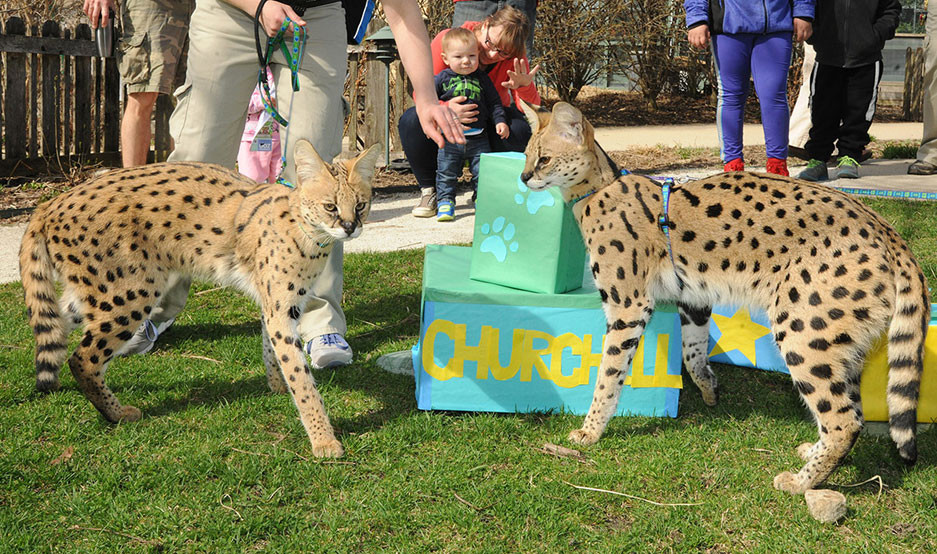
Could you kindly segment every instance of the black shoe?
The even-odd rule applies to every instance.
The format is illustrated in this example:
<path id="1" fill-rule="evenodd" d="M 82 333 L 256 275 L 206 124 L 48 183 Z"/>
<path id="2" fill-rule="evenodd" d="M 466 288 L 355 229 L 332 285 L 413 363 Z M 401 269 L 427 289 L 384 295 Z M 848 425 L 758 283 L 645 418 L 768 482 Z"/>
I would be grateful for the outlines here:
<path id="1" fill-rule="evenodd" d="M 873 152 L 867 148 L 864 148 L 861 152 L 857 160 L 860 164 L 873 157 Z"/>
<path id="2" fill-rule="evenodd" d="M 917 160 L 908 167 L 907 173 L 910 175 L 933 175 L 937 174 L 937 165 L 921 160 Z"/>

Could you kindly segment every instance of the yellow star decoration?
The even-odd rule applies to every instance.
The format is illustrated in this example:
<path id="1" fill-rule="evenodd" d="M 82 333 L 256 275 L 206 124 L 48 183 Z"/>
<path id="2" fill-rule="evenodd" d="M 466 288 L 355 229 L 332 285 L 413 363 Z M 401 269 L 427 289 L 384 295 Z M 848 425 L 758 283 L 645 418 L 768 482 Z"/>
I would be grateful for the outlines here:
<path id="1" fill-rule="evenodd" d="M 743 354 L 754 367 L 756 363 L 756 340 L 771 333 L 769 328 L 753 322 L 747 308 L 739 308 L 732 317 L 723 316 L 713 312 L 712 317 L 722 334 L 709 355 L 712 356 L 737 350 Z"/>

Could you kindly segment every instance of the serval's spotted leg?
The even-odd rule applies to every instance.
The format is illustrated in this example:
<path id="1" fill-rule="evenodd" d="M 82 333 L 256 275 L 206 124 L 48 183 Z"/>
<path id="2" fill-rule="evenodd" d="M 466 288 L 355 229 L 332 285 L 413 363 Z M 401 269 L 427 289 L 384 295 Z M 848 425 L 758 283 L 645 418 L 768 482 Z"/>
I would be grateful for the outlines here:
<path id="1" fill-rule="evenodd" d="M 605 310 L 608 323 L 601 366 L 599 371 L 593 400 L 588 413 L 581 428 L 570 432 L 569 440 L 577 444 L 588 445 L 597 442 L 617 408 L 620 393 L 638 344 L 653 310 L 653 303 L 646 295 L 627 299 L 628 309 L 617 303 L 610 303 L 606 299 Z"/>
<path id="2" fill-rule="evenodd" d="M 109 422 L 116 423 L 122 421 L 135 421 L 141 419 L 141 411 L 134 406 L 122 405 L 105 382 L 105 376 L 109 362 L 113 359 L 114 353 L 133 335 L 127 328 L 107 321 L 101 321 L 101 314 L 97 313 L 97 320 L 86 327 L 82 341 L 69 359 L 69 367 L 82 393 Z"/>
<path id="3" fill-rule="evenodd" d="M 711 306 L 700 307 L 692 306 L 682 303 L 678 303 L 678 307 L 681 321 L 682 349 L 683 365 L 701 392 L 704 402 L 709 406 L 716 405 L 718 398 L 717 380 L 709 365 L 708 356 L 709 334 L 709 324 L 711 313 Z"/>
<path id="4" fill-rule="evenodd" d="M 864 423 L 859 394 L 860 360 L 864 360 L 865 351 L 853 343 L 836 344 L 814 334 L 804 333 L 788 335 L 780 345 L 796 387 L 817 422 L 820 438 L 815 444 L 805 443 L 796 448 L 798 453 L 806 462 L 798 473 L 782 472 L 773 479 L 775 488 L 794 494 L 801 494 L 823 482 L 841 463 L 859 435 Z M 822 352 L 810 348 L 810 344 L 823 347 Z"/>
<path id="5" fill-rule="evenodd" d="M 261 322 L 263 350 L 263 359 L 265 366 L 268 386 L 272 392 L 280 394 L 289 392 L 289 390 L 285 382 L 269 335 L 265 324 Z"/>
<path id="6" fill-rule="evenodd" d="M 335 437 L 325 409 L 323 400 L 315 385 L 315 381 L 302 349 L 302 342 L 297 333 L 297 321 L 303 311 L 304 301 L 297 295 L 282 295 L 276 300 L 266 295 L 262 297 L 263 309 L 263 324 L 269 334 L 269 339 L 291 396 L 300 413 L 300 418 L 312 444 L 313 454 L 318 457 L 341 457 L 344 453 L 343 447 Z"/>

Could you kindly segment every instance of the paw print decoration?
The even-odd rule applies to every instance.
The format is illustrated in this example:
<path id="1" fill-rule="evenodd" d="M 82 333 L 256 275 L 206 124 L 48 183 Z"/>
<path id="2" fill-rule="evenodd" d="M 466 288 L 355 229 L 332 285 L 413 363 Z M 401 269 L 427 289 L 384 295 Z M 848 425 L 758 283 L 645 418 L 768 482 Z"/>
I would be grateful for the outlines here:
<path id="1" fill-rule="evenodd" d="M 481 233 L 486 236 L 482 241 L 480 247 L 480 251 L 484 253 L 490 253 L 495 257 L 498 262 L 504 262 L 508 255 L 508 252 L 517 252 L 519 245 L 517 241 L 513 241 L 516 231 L 514 224 L 509 222 L 502 216 L 497 216 L 490 224 L 486 222 L 481 227 Z"/>
<path id="2" fill-rule="evenodd" d="M 519 205 L 526 205 L 527 212 L 532 215 L 537 213 L 541 208 L 554 206 L 556 201 L 553 195 L 547 190 L 537 191 L 533 191 L 522 182 L 519 176 L 517 182 L 518 191 L 515 195 L 515 203 Z"/>

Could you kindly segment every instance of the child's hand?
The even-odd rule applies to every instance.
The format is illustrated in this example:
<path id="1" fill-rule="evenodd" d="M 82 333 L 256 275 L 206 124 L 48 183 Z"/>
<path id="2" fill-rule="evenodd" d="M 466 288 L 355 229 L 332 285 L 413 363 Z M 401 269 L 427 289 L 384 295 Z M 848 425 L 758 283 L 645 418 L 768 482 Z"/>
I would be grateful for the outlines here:
<path id="1" fill-rule="evenodd" d="M 510 134 L 510 130 L 508 124 L 502 122 L 497 123 L 495 128 L 497 133 L 500 138 L 504 139 L 508 138 Z"/>
<path id="2" fill-rule="evenodd" d="M 693 28 L 688 31 L 688 40 L 691 46 L 701 49 L 707 48 L 710 40 L 710 34 L 709 27 L 704 24 Z"/>

